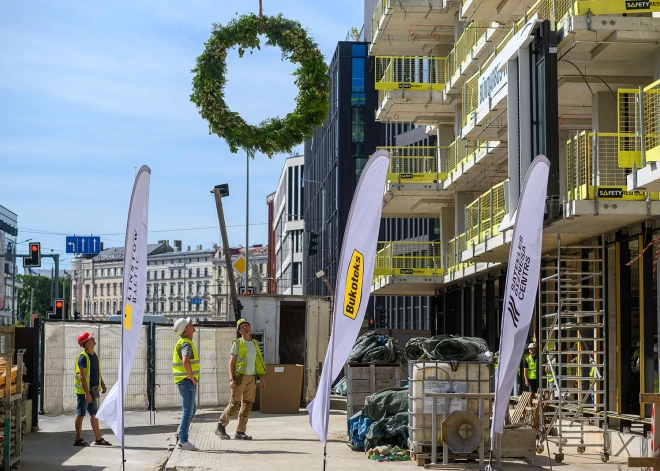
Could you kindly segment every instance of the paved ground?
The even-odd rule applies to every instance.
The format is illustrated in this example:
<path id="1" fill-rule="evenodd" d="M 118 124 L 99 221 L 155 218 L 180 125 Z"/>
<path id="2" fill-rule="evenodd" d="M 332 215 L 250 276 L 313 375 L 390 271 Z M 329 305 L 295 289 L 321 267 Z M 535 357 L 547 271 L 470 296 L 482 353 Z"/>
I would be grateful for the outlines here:
<path id="1" fill-rule="evenodd" d="M 40 415 L 39 420 L 40 431 L 31 433 L 26 437 L 20 471 L 116 471 L 120 469 L 121 461 L 121 451 L 118 446 L 108 447 L 93 446 L 81 448 L 72 446 L 75 437 L 73 416 L 46 417 Z M 169 457 L 168 446 L 173 445 L 174 437 L 180 418 L 180 411 L 159 412 L 156 416 L 156 426 L 150 426 L 148 412 L 125 412 L 126 434 L 125 445 L 126 471 L 150 471 L 158 468 L 158 463 L 163 464 Z M 83 427 L 83 438 L 91 444 L 93 440 L 93 434 L 87 417 Z M 103 437 L 114 445 L 120 444 L 110 430 L 101 423 Z"/>
<path id="2" fill-rule="evenodd" d="M 180 471 L 253 468 L 277 471 L 321 470 L 323 447 L 310 428 L 306 411 L 302 409 L 299 415 L 269 415 L 254 413 L 249 423 L 248 432 L 255 438 L 251 441 L 222 441 L 213 434 L 220 411 L 203 410 L 198 413 L 192 426 L 191 438 L 200 448 L 201 452 L 168 451 L 174 444 L 174 436 L 180 417 L 180 411 L 158 412 L 155 426 L 149 426 L 149 414 L 144 412 L 126 412 L 126 447 L 127 471 L 149 471 L 159 469 L 167 462 L 167 468 Z M 39 419 L 41 431 L 27 435 L 21 471 L 119 471 L 122 453 L 118 447 L 99 447 L 73 448 L 73 417 L 41 417 Z M 367 460 L 363 453 L 351 451 L 346 444 L 345 412 L 332 411 L 328 447 L 328 471 L 392 468 L 409 471 L 422 469 L 409 462 L 397 463 L 380 463 Z M 627 471 L 625 451 L 619 450 L 619 456 L 613 456 L 607 464 L 601 463 L 597 449 L 588 449 L 586 454 L 577 456 L 573 450 L 567 451 L 565 461 L 560 464 L 549 461 L 547 455 L 537 457 L 533 464 L 507 463 L 504 470 L 551 470 L 572 471 Z M 89 442 L 93 436 L 87 420 L 84 427 L 84 436 Z M 104 429 L 104 437 L 114 444 L 119 443 L 109 430 Z M 234 419 L 227 428 L 232 437 L 236 424 Z"/>

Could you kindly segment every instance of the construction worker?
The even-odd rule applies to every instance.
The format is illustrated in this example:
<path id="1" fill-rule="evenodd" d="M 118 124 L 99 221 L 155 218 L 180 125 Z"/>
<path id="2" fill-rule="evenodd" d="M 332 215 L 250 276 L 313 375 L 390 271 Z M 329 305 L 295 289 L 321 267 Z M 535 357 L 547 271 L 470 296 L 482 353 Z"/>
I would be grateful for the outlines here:
<path id="1" fill-rule="evenodd" d="M 99 407 L 99 399 L 101 392 L 106 393 L 107 389 L 100 372 L 100 362 L 98 356 L 94 350 L 96 343 L 93 333 L 84 332 L 78 335 L 78 344 L 84 349 L 76 356 L 75 367 L 74 388 L 77 398 L 77 414 L 75 420 L 75 427 L 76 437 L 73 446 L 90 446 L 82 437 L 82 424 L 87 411 L 90 415 L 90 421 L 95 437 L 94 445 L 111 446 L 109 442 L 102 438 L 96 413 Z"/>
<path id="2" fill-rule="evenodd" d="M 196 387 L 199 380 L 200 366 L 200 358 L 192 340 L 195 330 L 190 317 L 178 319 L 174 324 L 174 330 L 180 337 L 174 349 L 172 363 L 172 369 L 174 381 L 182 398 L 182 414 L 178 434 L 178 448 L 189 451 L 197 451 L 197 447 L 190 441 L 188 436 L 191 422 L 196 412 Z"/>
<path id="3" fill-rule="evenodd" d="M 639 372 L 639 368 L 640 348 L 640 344 L 639 340 L 636 344 L 636 350 L 634 351 L 631 363 L 631 368 L 633 373 L 635 373 Z"/>
<path id="4" fill-rule="evenodd" d="M 226 427 L 233 415 L 239 412 L 239 418 L 234 439 L 249 440 L 253 438 L 245 433 L 250 412 L 256 397 L 256 382 L 259 378 L 261 390 L 265 389 L 264 375 L 266 374 L 265 364 L 261 354 L 259 344 L 251 335 L 251 327 L 247 319 L 238 319 L 237 324 L 237 330 L 241 336 L 232 343 L 229 366 L 229 382 L 231 390 L 231 395 L 229 403 L 221 415 L 215 431 L 216 435 L 225 440 L 230 438 L 226 431 Z"/>
<path id="5" fill-rule="evenodd" d="M 528 355 L 525 356 L 524 361 L 524 371 L 523 369 L 525 384 L 529 392 L 537 393 L 538 389 L 537 368 L 537 347 L 536 343 L 530 343 L 528 346 Z"/>

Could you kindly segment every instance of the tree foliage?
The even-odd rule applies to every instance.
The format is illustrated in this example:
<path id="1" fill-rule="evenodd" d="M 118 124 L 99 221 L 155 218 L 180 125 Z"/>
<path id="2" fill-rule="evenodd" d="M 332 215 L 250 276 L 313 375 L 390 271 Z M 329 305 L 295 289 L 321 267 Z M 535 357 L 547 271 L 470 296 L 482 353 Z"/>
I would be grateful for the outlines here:
<path id="1" fill-rule="evenodd" d="M 225 26 L 215 24 L 210 38 L 205 45 L 205 51 L 198 57 L 193 80 L 193 91 L 189 99 L 196 104 L 200 115 L 209 122 L 209 132 L 224 138 L 233 154 L 243 148 L 252 158 L 256 152 L 262 152 L 270 157 L 274 154 L 287 152 L 310 136 L 314 127 L 321 125 L 328 113 L 329 82 L 327 65 L 317 45 L 299 22 L 286 19 L 280 15 L 272 17 L 250 14 L 231 21 Z M 237 46 L 241 58 L 247 49 L 252 54 L 254 49 L 261 49 L 260 35 L 266 35 L 266 45 L 279 47 L 282 51 L 282 57 L 300 65 L 293 73 L 299 92 L 297 96 L 295 110 L 282 118 L 276 117 L 265 120 L 258 126 L 248 124 L 239 114 L 228 109 L 225 99 L 227 49 Z"/>

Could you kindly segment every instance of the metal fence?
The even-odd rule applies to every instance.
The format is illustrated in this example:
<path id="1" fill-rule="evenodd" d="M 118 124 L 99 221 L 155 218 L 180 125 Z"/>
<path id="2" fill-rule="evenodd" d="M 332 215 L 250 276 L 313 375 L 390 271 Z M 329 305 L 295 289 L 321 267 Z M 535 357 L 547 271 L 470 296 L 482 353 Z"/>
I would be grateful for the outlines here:
<path id="1" fill-rule="evenodd" d="M 380 90 L 433 90 L 440 91 L 444 90 L 446 79 L 446 59 L 442 57 L 412 56 L 375 56 L 375 89 Z"/>
<path id="2" fill-rule="evenodd" d="M 97 341 L 96 350 L 100 360 L 101 372 L 105 383 L 109 389 L 118 380 L 119 358 L 121 346 L 121 328 L 119 324 L 100 323 L 54 322 L 44 322 L 42 338 L 42 411 L 49 416 L 74 413 L 76 406 L 76 398 L 73 385 L 76 358 L 81 350 L 77 342 L 77 336 L 84 331 L 93 332 Z M 153 323 L 142 326 L 140 338 L 129 380 L 128 389 L 124 401 L 126 410 L 151 410 L 180 407 L 181 401 L 179 393 L 172 379 L 172 353 L 178 338 L 171 326 L 158 326 Z M 194 341 L 201 359 L 201 368 L 198 392 L 198 404 L 203 407 L 216 407 L 224 405 L 228 402 L 230 392 L 227 380 L 227 368 L 231 343 L 236 337 L 235 328 L 227 326 L 197 326 Z M 101 395 L 101 404 L 106 396 Z"/>
<path id="3" fill-rule="evenodd" d="M 400 275 L 427 276 L 443 275 L 443 242 L 408 242 L 389 241 L 385 242 L 378 242 L 376 260 L 374 270 L 374 276 Z"/>
<path id="4" fill-rule="evenodd" d="M 503 220 L 506 210 L 505 201 L 504 182 L 501 182 L 484 193 L 466 207 L 466 237 L 468 245 L 481 243 L 486 239 L 499 234 L 499 226 Z"/>
<path id="5" fill-rule="evenodd" d="M 400 182 L 436 182 L 446 179 L 447 161 L 445 154 L 447 147 L 431 146 L 381 146 L 376 149 L 383 149 L 390 152 L 391 156 L 388 174 L 388 181 Z"/>

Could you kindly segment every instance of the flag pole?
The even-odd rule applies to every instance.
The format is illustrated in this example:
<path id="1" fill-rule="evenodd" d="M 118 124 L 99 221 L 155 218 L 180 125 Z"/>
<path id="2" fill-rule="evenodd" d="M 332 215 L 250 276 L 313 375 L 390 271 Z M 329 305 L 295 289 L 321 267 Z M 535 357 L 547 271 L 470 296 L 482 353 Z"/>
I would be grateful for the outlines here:
<path id="1" fill-rule="evenodd" d="M 325 439 L 323 451 L 323 471 L 326 471 L 327 457 L 327 448 L 328 432 L 329 424 L 330 408 L 333 378 L 334 349 L 335 343 L 335 329 L 336 317 L 333 311 L 332 316 L 332 326 L 331 333 L 332 345 L 328 346 L 331 348 L 332 354 L 330 358 L 330 372 L 328 384 L 328 399 L 329 403 L 327 408 L 326 423 Z"/>
<path id="2" fill-rule="evenodd" d="M 121 310 L 124 314 L 122 317 L 121 340 L 120 359 L 120 366 L 119 370 L 120 372 L 119 395 L 119 399 L 121 406 L 121 425 L 122 429 L 121 434 L 121 453 L 122 465 L 121 467 L 122 471 L 125 471 L 125 463 L 124 432 L 124 419 L 123 388 L 124 380 L 123 382 L 124 374 L 123 362 L 124 340 L 124 332 L 125 308 Z M 122 295 L 123 298 L 123 292 Z"/>

